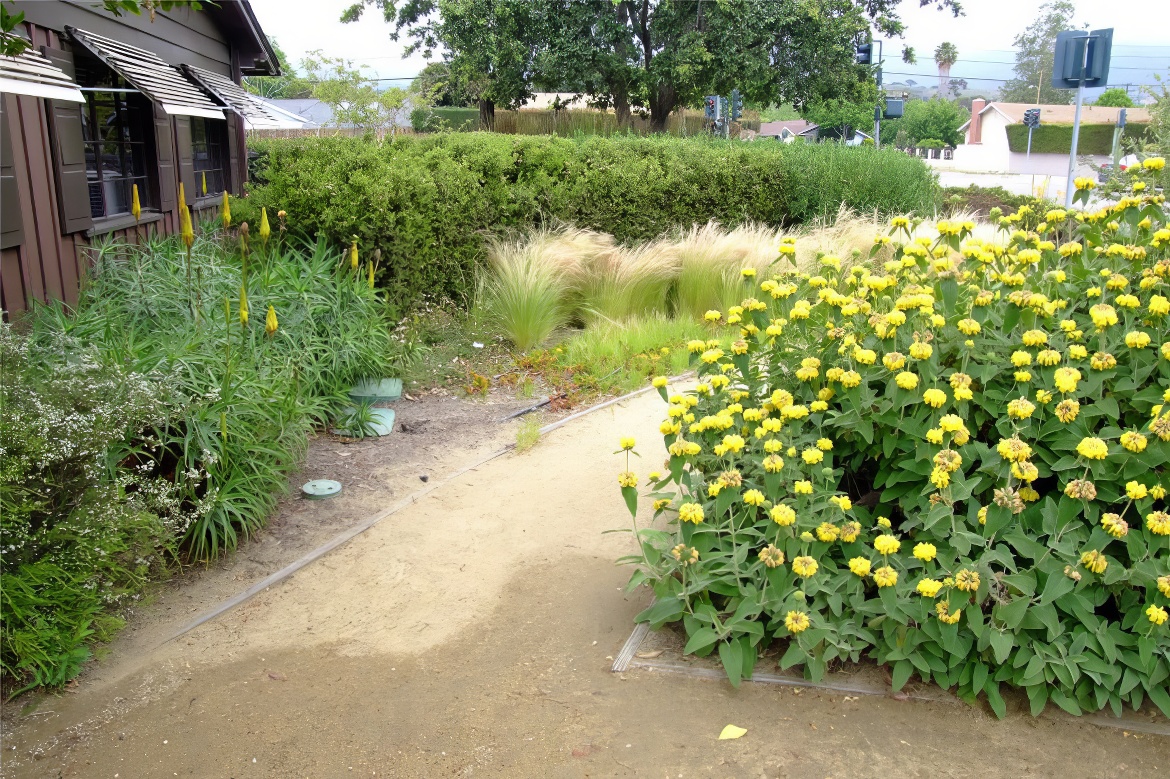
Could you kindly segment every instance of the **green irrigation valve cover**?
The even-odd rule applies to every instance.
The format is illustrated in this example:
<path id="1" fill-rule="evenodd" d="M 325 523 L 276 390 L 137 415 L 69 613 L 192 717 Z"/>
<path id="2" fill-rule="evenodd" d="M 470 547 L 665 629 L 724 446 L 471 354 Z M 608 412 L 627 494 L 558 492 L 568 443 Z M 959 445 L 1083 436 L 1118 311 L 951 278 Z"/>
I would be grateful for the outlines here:
<path id="1" fill-rule="evenodd" d="M 379 436 L 389 435 L 392 431 L 394 425 L 396 413 L 393 409 L 381 408 L 374 408 L 369 410 L 371 419 L 368 425 L 367 434 L 375 434 Z M 330 430 L 334 435 L 350 437 L 354 432 L 351 428 L 356 409 L 350 407 L 342 411 L 335 423 L 343 426 Z"/>
<path id="2" fill-rule="evenodd" d="M 342 491 L 342 484 L 336 481 L 325 479 L 310 481 L 304 484 L 301 489 L 302 494 L 305 498 L 318 500 L 332 497 L 338 494 Z"/>
<path id="3" fill-rule="evenodd" d="M 398 400 L 402 396 L 403 386 L 401 378 L 384 378 L 380 380 L 367 380 L 356 383 L 348 392 L 350 398 L 355 402 L 382 402 Z"/>

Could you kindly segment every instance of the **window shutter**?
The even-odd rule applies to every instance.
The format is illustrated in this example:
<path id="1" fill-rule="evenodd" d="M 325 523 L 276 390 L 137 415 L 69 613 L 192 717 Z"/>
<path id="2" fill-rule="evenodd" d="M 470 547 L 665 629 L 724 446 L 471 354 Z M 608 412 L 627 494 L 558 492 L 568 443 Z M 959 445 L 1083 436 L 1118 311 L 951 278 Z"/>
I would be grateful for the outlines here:
<path id="1" fill-rule="evenodd" d="M 194 202 L 201 194 L 201 190 L 196 187 L 193 159 L 193 149 L 190 118 L 186 116 L 174 116 L 176 147 L 176 156 L 179 172 L 179 179 L 183 184 L 188 205 Z"/>
<path id="2" fill-rule="evenodd" d="M 159 210 L 165 213 L 176 210 L 176 182 L 177 178 L 172 133 L 172 120 L 156 102 L 154 107 L 156 146 L 158 196 Z"/>
<path id="3" fill-rule="evenodd" d="M 46 100 L 52 138 L 52 151 L 60 216 L 64 235 L 88 229 L 93 226 L 82 124 L 81 110 L 78 104 Z"/>
<path id="4" fill-rule="evenodd" d="M 76 76 L 75 71 L 72 53 L 68 51 L 52 48 L 47 46 L 43 46 L 39 48 L 43 55 L 50 60 L 52 64 L 63 71 L 70 81 L 75 81 Z"/>
<path id="5" fill-rule="evenodd" d="M 82 123 L 81 104 L 46 99 L 52 143 L 52 153 L 58 202 L 63 234 L 70 234 L 93 227 Z M 42 47 L 41 51 L 53 64 L 60 68 L 72 79 L 75 73 L 71 53 L 62 50 Z"/>
<path id="6" fill-rule="evenodd" d="M 246 179 L 246 172 L 242 167 L 240 150 L 241 144 L 241 119 L 235 111 L 225 111 L 227 115 L 227 134 L 229 165 L 228 177 L 225 183 L 225 188 L 233 194 L 243 196 L 243 183 Z"/>
<path id="7" fill-rule="evenodd" d="M 7 115 L 3 108 L 7 101 L 0 96 L 0 250 L 22 245 L 24 239 L 23 230 L 23 219 L 15 175 L 14 162 Z"/>

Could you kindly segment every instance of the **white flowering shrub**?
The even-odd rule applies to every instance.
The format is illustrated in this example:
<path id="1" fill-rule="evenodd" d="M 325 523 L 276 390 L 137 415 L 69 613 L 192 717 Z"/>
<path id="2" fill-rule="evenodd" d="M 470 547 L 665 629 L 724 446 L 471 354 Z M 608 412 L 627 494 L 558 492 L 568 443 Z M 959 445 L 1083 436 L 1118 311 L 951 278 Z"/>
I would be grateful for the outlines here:
<path id="1" fill-rule="evenodd" d="M 762 648 L 780 641 L 782 668 L 801 666 L 808 677 L 819 680 L 831 665 L 869 657 L 890 668 L 895 690 L 915 675 L 972 700 L 984 695 L 998 716 L 1006 712 L 1001 686 L 1023 689 L 1035 714 L 1051 702 L 1072 713 L 1153 703 L 1170 716 L 1170 521 L 1166 485 L 1170 453 L 1170 238 L 1164 196 L 1152 186 L 1164 169 L 1158 158 L 1133 177 L 1132 193 L 1110 207 L 1083 211 L 1019 212 L 1003 219 L 994 238 L 976 238 L 973 224 L 937 224 L 938 236 L 915 237 L 910 219 L 895 218 L 873 253 L 893 251 L 892 260 L 848 267 L 826 255 L 817 274 L 785 272 L 760 281 L 757 296 L 709 317 L 733 328 L 728 352 L 716 341 L 692 343 L 699 384 L 692 393 L 669 395 L 663 378 L 655 381 L 669 407 L 661 428 L 671 456 L 664 472 L 649 477 L 655 510 L 670 519 L 666 530 L 642 529 L 633 584 L 651 584 L 658 598 L 638 619 L 658 626 L 679 621 L 687 636 L 686 652 L 718 655 L 733 684 L 752 674 Z M 627 470 L 618 480 L 631 511 L 638 504 L 638 478 Z M 1093 182 L 1081 180 L 1077 201 L 1085 203 Z"/>
<path id="2" fill-rule="evenodd" d="M 0 660 L 5 676 L 38 684 L 60 684 L 72 677 L 87 657 L 86 640 L 94 633 L 102 634 L 114 623 L 101 615 L 140 587 L 157 561 L 157 551 L 173 547 L 186 528 L 173 485 L 118 464 L 134 454 L 127 442 L 167 418 L 166 387 L 117 366 L 98 362 L 95 350 L 81 348 L 74 340 L 59 336 L 36 344 L 14 334 L 8 324 L 0 325 L 0 399 L 0 551 L 3 555 Z"/>

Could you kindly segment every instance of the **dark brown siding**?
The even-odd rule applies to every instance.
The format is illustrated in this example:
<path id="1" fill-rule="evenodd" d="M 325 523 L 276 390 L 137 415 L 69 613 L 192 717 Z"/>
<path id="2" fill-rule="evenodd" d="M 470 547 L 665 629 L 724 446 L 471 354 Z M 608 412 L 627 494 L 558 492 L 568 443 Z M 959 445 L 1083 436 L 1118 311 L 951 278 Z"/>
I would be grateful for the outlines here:
<path id="1" fill-rule="evenodd" d="M 172 65 L 187 63 L 229 76 L 233 75 L 231 69 L 232 58 L 229 46 L 223 34 L 218 30 L 208 14 L 202 11 L 191 11 L 189 7 L 179 6 L 167 11 L 156 11 L 155 21 L 151 22 L 148 14 L 137 15 L 125 13 L 120 17 L 114 17 L 93 0 L 17 0 L 16 10 L 25 12 L 25 21 L 42 28 L 61 30 L 68 25 L 112 38 L 153 52 Z"/>
<path id="2" fill-rule="evenodd" d="M 144 225 L 128 227 L 91 236 L 87 230 L 66 234 L 61 222 L 48 104 L 45 99 L 4 94 L 3 112 L 13 155 L 13 172 L 21 206 L 22 244 L 0 251 L 0 307 L 9 314 L 25 310 L 31 301 L 61 300 L 73 306 L 90 265 L 89 246 L 95 240 L 141 241 L 150 235 L 169 235 L 178 231 L 178 213 L 175 195 L 179 178 L 179 149 L 171 148 L 170 159 L 160 164 L 161 201 L 169 200 L 160 220 Z M 26 12 L 25 30 L 35 48 L 63 49 L 67 45 L 57 33 L 68 23 L 148 49 L 174 65 L 184 62 L 228 75 L 238 82 L 239 73 L 227 44 L 208 17 L 182 8 L 165 14 L 160 11 L 153 26 L 146 16 L 125 15 L 118 20 L 84 2 L 17 2 L 17 8 Z M 190 157 L 190 132 L 182 133 L 174 117 L 158 114 L 158 136 L 174 142 L 177 134 L 186 139 L 185 157 Z M 236 172 L 246 164 L 246 154 L 239 154 L 233 162 L 229 185 L 234 195 L 241 192 L 241 181 Z M 195 219 L 205 219 L 218 213 L 219 201 L 196 203 Z M 242 123 L 235 123 L 239 137 L 239 150 L 243 150 Z M 196 200 L 193 188 L 186 194 L 189 201 Z"/>

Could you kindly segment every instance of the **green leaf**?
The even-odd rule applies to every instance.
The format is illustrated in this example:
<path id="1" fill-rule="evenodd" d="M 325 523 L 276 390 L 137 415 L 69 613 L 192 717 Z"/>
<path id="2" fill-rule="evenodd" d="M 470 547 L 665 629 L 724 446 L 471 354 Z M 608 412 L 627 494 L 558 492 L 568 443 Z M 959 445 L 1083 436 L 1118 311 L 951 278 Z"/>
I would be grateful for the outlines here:
<path id="1" fill-rule="evenodd" d="M 995 616 L 1003 622 L 1009 629 L 1014 630 L 1019 626 L 1023 619 L 1031 602 L 1029 597 L 1024 596 L 1015 599 L 1006 604 L 1000 604 L 995 607 Z"/>
<path id="2" fill-rule="evenodd" d="M 1160 710 L 1165 717 L 1170 717 L 1170 695 L 1164 687 L 1151 685 L 1147 690 L 1148 697 Z"/>
<path id="3" fill-rule="evenodd" d="M 635 623 L 648 622 L 652 629 L 656 629 L 669 622 L 678 620 L 684 612 L 684 604 L 677 596 L 669 598 L 660 598 L 648 608 L 638 614 L 635 618 Z"/>
<path id="4" fill-rule="evenodd" d="M 1154 639 L 1149 636 L 1142 636 L 1138 638 L 1137 644 L 1140 664 L 1147 674 L 1152 672 L 1154 663 L 1154 653 L 1156 649 L 1156 643 Z"/>
<path id="5" fill-rule="evenodd" d="M 1045 604 L 1052 603 L 1075 588 L 1076 581 L 1062 574 L 1062 573 L 1050 573 L 1040 598 L 1040 604 Z"/>
<path id="6" fill-rule="evenodd" d="M 719 640 L 719 635 L 713 629 L 706 627 L 701 627 L 692 635 L 691 635 L 684 648 L 684 654 L 692 654 L 714 643 Z"/>
<path id="7" fill-rule="evenodd" d="M 738 640 L 720 643 L 718 650 L 719 656 L 729 680 L 733 687 L 738 687 L 741 681 L 743 673 L 743 651 L 742 646 Z"/>
<path id="8" fill-rule="evenodd" d="M 908 660 L 903 659 L 895 663 L 892 672 L 892 688 L 895 692 L 901 690 L 905 685 L 914 671 L 914 665 Z"/>
<path id="9" fill-rule="evenodd" d="M 1038 717 L 1044 709 L 1048 700 L 1048 687 L 1042 683 L 1036 685 L 1032 685 L 1025 688 L 1030 704 L 1030 712 L 1033 717 Z"/>
<path id="10" fill-rule="evenodd" d="M 1012 649 L 1015 645 L 1015 638 L 1014 634 L 993 629 L 989 631 L 990 644 L 995 658 L 996 663 L 1001 665 L 1005 663 Z"/>
<path id="11" fill-rule="evenodd" d="M 631 576 L 631 577 L 625 588 L 626 593 L 632 592 L 635 590 L 647 581 L 647 575 L 640 569 L 636 569 Z"/>
<path id="12" fill-rule="evenodd" d="M 628 509 L 632 516 L 636 516 L 637 512 L 638 496 L 638 492 L 636 487 L 627 487 L 623 486 L 621 489 L 622 494 Z"/>
<path id="13" fill-rule="evenodd" d="M 1056 704 L 1069 713 L 1075 716 L 1080 716 L 1082 712 L 1081 708 L 1075 700 L 1069 697 L 1059 689 L 1054 687 L 1049 690 L 1049 699 Z"/>
<path id="14" fill-rule="evenodd" d="M 983 662 L 975 662 L 973 667 L 971 685 L 974 690 L 982 690 L 988 676 L 988 668 Z"/>
<path id="15" fill-rule="evenodd" d="M 987 696 L 990 705 L 997 718 L 1002 719 L 1006 716 L 1006 704 L 1000 692 L 999 683 L 993 679 L 988 679 L 983 689 Z"/>
<path id="16" fill-rule="evenodd" d="M 984 538 L 991 538 L 1000 530 L 1010 524 L 1013 519 L 1013 514 L 1009 508 L 992 503 L 988 508 L 986 525 L 984 527 L 983 532 Z"/>
<path id="17" fill-rule="evenodd" d="M 779 662 L 779 666 L 782 670 L 786 670 L 798 664 L 805 662 L 808 656 L 804 649 L 800 646 L 796 640 L 791 641 L 787 650 Z"/>

